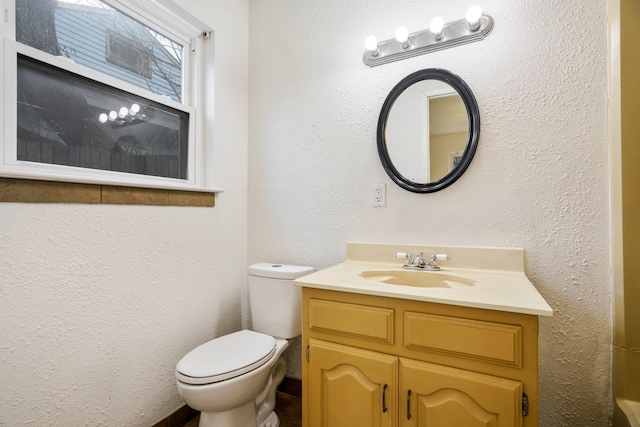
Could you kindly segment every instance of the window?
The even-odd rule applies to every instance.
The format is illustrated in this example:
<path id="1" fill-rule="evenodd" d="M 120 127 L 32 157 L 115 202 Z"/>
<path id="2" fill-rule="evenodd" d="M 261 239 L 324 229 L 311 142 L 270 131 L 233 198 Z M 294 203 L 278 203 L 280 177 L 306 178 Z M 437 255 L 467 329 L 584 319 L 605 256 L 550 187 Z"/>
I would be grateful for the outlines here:
<path id="1" fill-rule="evenodd" d="M 202 99 L 205 52 L 213 47 L 205 45 L 210 30 L 193 18 L 187 17 L 169 0 L 5 0 L 6 18 L 0 26 L 5 39 L 0 49 L 3 60 L 3 103 L 1 109 L 4 124 L 0 154 L 0 176 L 10 177 L 207 191 L 216 191 L 204 182 L 203 104 Z"/>

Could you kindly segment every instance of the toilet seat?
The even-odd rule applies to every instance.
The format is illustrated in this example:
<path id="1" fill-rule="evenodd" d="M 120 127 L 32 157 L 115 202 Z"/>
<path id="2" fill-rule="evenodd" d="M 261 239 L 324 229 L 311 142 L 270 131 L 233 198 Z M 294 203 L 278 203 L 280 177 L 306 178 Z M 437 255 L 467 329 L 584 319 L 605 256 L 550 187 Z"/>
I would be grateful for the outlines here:
<path id="1" fill-rule="evenodd" d="M 272 336 L 248 330 L 243 330 L 214 339 L 199 346 L 184 356 L 178 363 L 176 367 L 176 376 L 179 381 L 189 384 L 196 385 L 209 384 L 227 380 L 247 373 L 261 366 L 271 359 L 276 350 L 276 341 Z"/>

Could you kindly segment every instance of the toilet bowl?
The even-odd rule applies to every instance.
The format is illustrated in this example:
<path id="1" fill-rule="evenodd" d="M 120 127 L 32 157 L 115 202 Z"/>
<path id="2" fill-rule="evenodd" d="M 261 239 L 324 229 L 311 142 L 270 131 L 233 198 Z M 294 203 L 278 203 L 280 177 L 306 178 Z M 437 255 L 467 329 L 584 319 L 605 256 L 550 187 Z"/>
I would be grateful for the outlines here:
<path id="1" fill-rule="evenodd" d="M 276 389 L 284 377 L 286 365 L 282 354 L 288 346 L 288 340 L 301 334 L 300 289 L 293 284 L 294 279 L 313 272 L 313 268 L 275 264 L 262 263 L 249 266 L 249 295 L 251 299 L 251 312 L 254 330 L 241 330 L 204 343 L 188 353 L 176 365 L 176 376 L 178 392 L 187 404 L 194 409 L 201 411 L 199 427 L 279 427 L 279 421 L 274 411 Z"/>
<path id="2" fill-rule="evenodd" d="M 181 359 L 176 370 L 178 392 L 188 405 L 202 413 L 200 417 L 200 426 L 267 427 L 277 427 L 279 423 L 275 422 L 269 426 L 263 425 L 270 412 L 260 424 L 257 419 L 260 408 L 265 412 L 264 404 L 270 404 L 267 400 L 272 393 L 273 406 L 269 407 L 272 413 L 275 406 L 275 392 L 284 375 L 285 365 L 281 354 L 288 346 L 288 341 L 251 331 L 245 330 L 221 337 L 221 339 L 234 338 L 236 342 L 231 344 L 236 347 L 213 346 L 202 348 L 208 344 L 217 344 L 215 339 L 197 348 Z M 211 351 L 212 359 L 219 359 L 214 352 L 221 351 L 217 356 L 230 355 L 226 362 L 232 363 L 234 356 L 242 356 L 237 350 L 242 350 L 254 340 L 262 344 L 268 337 L 274 342 L 267 357 L 255 356 L 259 359 L 247 366 L 239 362 L 237 366 L 227 365 L 232 370 L 225 372 L 221 370 L 205 377 L 191 376 L 197 373 L 188 369 L 192 365 L 201 365 L 204 357 Z"/>

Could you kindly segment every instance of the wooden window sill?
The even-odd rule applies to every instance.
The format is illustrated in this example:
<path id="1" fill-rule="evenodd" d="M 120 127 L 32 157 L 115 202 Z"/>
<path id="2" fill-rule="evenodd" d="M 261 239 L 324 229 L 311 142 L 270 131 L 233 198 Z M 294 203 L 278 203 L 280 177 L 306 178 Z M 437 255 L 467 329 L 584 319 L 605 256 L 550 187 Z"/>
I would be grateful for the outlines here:
<path id="1" fill-rule="evenodd" d="M 42 181 L 6 178 L 0 178 L 0 202 L 39 203 L 111 204 L 173 206 L 215 207 L 215 194 L 189 191 L 151 189 L 111 186 Z"/>

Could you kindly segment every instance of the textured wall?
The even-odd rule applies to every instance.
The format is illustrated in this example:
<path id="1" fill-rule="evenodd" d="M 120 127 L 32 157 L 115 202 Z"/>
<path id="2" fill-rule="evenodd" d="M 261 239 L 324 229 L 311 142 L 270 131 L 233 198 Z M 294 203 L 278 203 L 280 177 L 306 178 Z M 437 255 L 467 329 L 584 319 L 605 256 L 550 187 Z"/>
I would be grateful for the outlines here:
<path id="1" fill-rule="evenodd" d="M 249 198 L 249 261 L 265 260 L 326 267 L 344 260 L 346 241 L 387 242 L 522 247 L 526 250 L 526 274 L 555 310 L 555 317 L 542 319 L 540 331 L 540 419 L 543 426 L 608 426 L 611 407 L 611 290 L 609 264 L 606 2 L 590 0 L 506 2 L 497 0 L 483 0 L 482 7 L 497 21 L 494 31 L 485 41 L 369 69 L 361 61 L 364 37 L 374 32 L 380 40 L 393 37 L 396 27 L 406 24 L 411 31 L 425 28 L 431 18 L 439 14 L 447 21 L 462 18 L 470 2 L 391 0 L 251 0 L 250 7 Z M 431 67 L 445 68 L 461 76 L 472 89 L 479 103 L 482 127 L 477 154 L 463 178 L 442 192 L 424 195 L 407 192 L 392 184 L 379 163 L 375 145 L 375 129 L 380 108 L 389 90 L 408 73 Z M 371 184 L 387 182 L 387 207 L 371 207 Z M 290 357 L 290 373 L 299 373 L 299 358 Z"/>
<path id="2" fill-rule="evenodd" d="M 0 205 L 0 426 L 44 425 L 63 426 L 135 426 L 148 427 L 183 405 L 175 386 L 174 367 L 179 358 L 197 345 L 213 337 L 239 329 L 243 320 L 243 297 L 246 284 L 247 92 L 248 1 L 192 1 L 182 0 L 187 9 L 216 30 L 215 155 L 212 159 L 217 185 L 225 189 L 213 208 L 26 204 L 8 203 Z"/>

